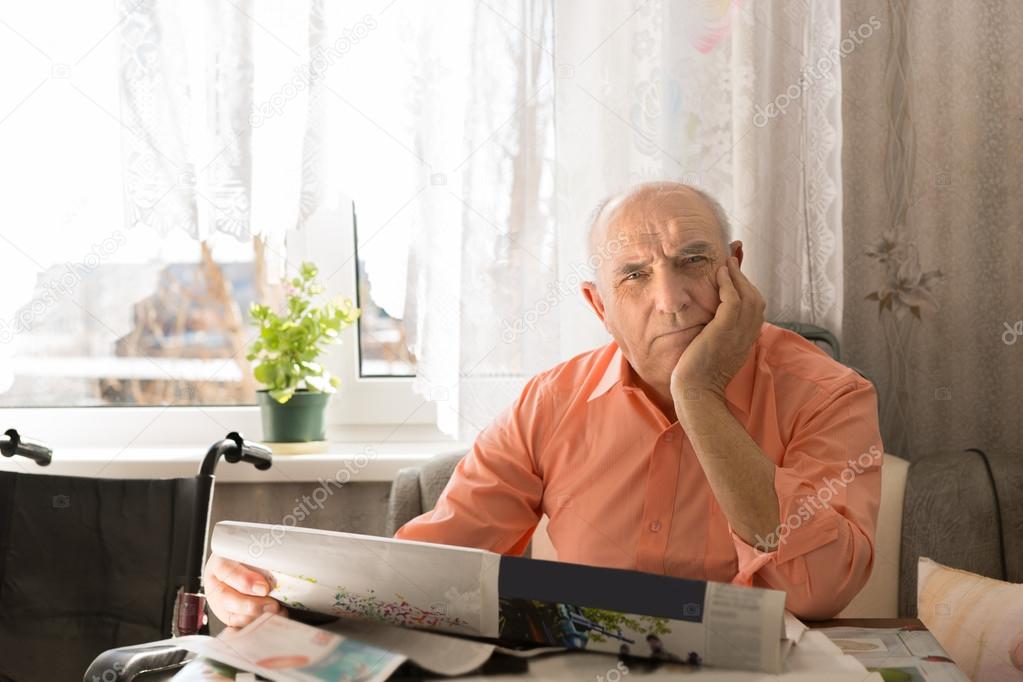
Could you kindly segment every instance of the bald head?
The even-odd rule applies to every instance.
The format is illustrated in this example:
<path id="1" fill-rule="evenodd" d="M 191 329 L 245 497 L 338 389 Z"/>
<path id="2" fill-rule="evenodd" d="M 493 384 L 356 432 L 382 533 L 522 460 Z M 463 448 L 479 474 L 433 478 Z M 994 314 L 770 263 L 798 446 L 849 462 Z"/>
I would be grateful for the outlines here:
<path id="1" fill-rule="evenodd" d="M 694 206 L 699 203 L 716 223 L 723 251 L 728 251 L 727 247 L 731 239 L 731 230 L 727 215 L 720 203 L 702 189 L 676 182 L 661 181 L 639 184 L 625 192 L 610 196 L 600 203 L 594 212 L 590 225 L 588 239 L 589 254 L 592 262 L 595 255 L 603 253 L 603 247 L 609 240 L 609 228 L 623 221 L 639 224 L 653 225 L 660 221 L 684 221 L 687 216 L 695 217 Z"/>

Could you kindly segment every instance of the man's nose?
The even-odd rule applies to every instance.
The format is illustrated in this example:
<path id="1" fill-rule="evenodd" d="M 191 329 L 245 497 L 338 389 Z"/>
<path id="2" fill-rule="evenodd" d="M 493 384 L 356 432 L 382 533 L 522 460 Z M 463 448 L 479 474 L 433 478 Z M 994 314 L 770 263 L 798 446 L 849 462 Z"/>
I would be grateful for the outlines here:
<path id="1" fill-rule="evenodd" d="M 688 290 L 688 283 L 685 277 L 678 273 L 669 271 L 663 271 L 655 278 L 656 282 L 654 294 L 655 298 L 655 307 L 658 313 L 674 314 L 678 312 L 691 302 L 691 297 Z"/>

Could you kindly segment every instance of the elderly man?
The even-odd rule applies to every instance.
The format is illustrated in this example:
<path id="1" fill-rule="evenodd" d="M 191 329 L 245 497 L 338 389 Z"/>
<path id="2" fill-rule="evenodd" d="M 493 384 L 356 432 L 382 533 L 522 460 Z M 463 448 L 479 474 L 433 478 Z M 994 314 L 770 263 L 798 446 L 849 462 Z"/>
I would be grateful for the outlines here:
<path id="1" fill-rule="evenodd" d="M 800 337 L 763 321 L 764 299 L 741 271 L 742 242 L 730 240 L 725 212 L 709 195 L 685 185 L 664 182 L 641 185 L 604 203 L 591 226 L 590 249 L 597 263 L 595 281 L 582 283 L 582 293 L 614 340 L 607 345 L 577 356 L 530 379 L 518 399 L 479 435 L 434 508 L 403 526 L 395 537 L 519 554 L 524 551 L 542 515 L 549 516 L 548 531 L 559 560 L 785 590 L 787 607 L 799 616 L 812 619 L 832 617 L 860 591 L 871 571 L 883 449 L 879 435 L 875 392 L 871 384 Z M 207 566 L 206 587 L 213 612 L 230 625 L 242 625 L 264 609 L 278 610 L 261 575 L 215 556 Z"/>

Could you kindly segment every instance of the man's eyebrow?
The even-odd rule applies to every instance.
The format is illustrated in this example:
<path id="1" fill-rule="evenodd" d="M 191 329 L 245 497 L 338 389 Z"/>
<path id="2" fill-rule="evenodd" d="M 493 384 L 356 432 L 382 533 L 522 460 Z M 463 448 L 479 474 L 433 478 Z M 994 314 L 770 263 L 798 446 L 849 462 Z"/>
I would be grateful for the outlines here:
<path id="1" fill-rule="evenodd" d="M 704 241 L 694 241 L 682 247 L 671 255 L 672 258 L 678 258 L 696 255 L 709 255 L 714 253 L 714 247 L 711 243 Z M 614 274 L 618 275 L 625 274 L 641 269 L 649 264 L 649 260 L 626 262 L 617 265 L 614 269 Z"/>
<path id="2" fill-rule="evenodd" d="M 712 254 L 714 251 L 714 247 L 711 243 L 704 241 L 694 241 L 684 246 L 672 255 L 676 257 L 680 257 L 692 255 L 701 255 Z"/>

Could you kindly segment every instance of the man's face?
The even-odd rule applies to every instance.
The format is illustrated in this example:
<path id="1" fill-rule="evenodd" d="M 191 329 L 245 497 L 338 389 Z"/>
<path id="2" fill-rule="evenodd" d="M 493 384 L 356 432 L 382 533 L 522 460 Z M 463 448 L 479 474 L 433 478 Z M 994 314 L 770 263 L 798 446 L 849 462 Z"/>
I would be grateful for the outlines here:
<path id="1" fill-rule="evenodd" d="M 607 205 L 594 232 L 595 253 L 606 254 L 597 268 L 598 286 L 589 288 L 587 297 L 631 365 L 645 382 L 653 386 L 668 385 L 673 370 L 686 347 L 713 317 L 719 304 L 716 269 L 725 263 L 726 249 L 712 209 L 696 194 L 686 190 L 630 198 Z M 620 249 L 601 248 L 614 241 Z"/>

